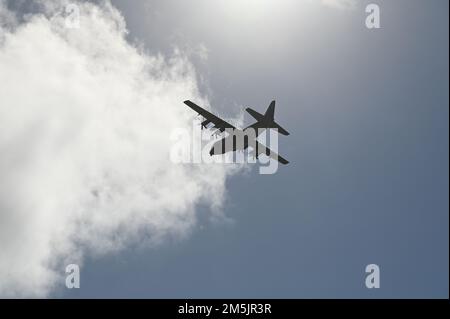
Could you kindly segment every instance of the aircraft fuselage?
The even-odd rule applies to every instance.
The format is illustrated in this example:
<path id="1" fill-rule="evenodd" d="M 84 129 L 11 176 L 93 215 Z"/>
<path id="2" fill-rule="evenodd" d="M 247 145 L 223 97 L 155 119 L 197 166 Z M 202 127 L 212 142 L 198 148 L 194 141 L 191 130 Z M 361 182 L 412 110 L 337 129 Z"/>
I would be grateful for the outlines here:
<path id="1" fill-rule="evenodd" d="M 265 129 L 256 129 L 252 127 L 249 127 L 243 130 L 239 129 L 235 129 L 231 131 L 229 135 L 221 139 L 214 144 L 211 149 L 209 155 L 215 155 L 224 154 L 228 152 L 243 150 L 247 149 L 250 146 L 255 146 L 257 136 Z"/>

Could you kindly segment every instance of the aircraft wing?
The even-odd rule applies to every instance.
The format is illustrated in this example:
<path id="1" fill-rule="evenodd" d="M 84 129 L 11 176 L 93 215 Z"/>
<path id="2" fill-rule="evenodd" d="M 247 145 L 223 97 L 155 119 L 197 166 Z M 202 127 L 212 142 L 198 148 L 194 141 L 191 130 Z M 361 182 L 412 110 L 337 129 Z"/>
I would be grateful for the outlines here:
<path id="1" fill-rule="evenodd" d="M 206 121 L 202 122 L 202 126 L 205 127 L 210 123 L 213 123 L 215 128 L 216 128 L 222 132 L 227 128 L 235 129 L 235 127 L 222 119 L 207 111 L 189 100 L 184 101 L 184 103 L 200 115 L 204 117 Z"/>
<path id="2" fill-rule="evenodd" d="M 284 164 L 284 165 L 289 163 L 289 161 L 288 161 L 275 152 L 269 149 L 269 148 L 262 144 L 256 141 L 256 150 L 255 150 L 257 159 L 260 154 L 264 154 L 273 159 L 276 160 L 282 164 Z"/>

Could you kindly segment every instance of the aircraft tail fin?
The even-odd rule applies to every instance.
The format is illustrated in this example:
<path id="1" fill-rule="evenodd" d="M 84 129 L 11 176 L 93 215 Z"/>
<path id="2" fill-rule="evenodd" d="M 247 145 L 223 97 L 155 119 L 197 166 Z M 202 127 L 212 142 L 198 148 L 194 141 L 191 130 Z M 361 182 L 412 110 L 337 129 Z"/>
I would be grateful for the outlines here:
<path id="1" fill-rule="evenodd" d="M 275 100 L 273 100 L 270 104 L 265 113 L 264 116 L 265 117 L 272 120 L 274 119 L 275 107 Z"/>
<path id="2" fill-rule="evenodd" d="M 277 129 L 279 133 L 285 135 L 289 135 L 289 132 L 288 132 L 282 127 L 277 123 L 274 121 L 275 105 L 275 101 L 273 100 L 270 104 L 265 113 L 263 114 L 260 113 L 250 108 L 246 108 L 246 111 L 254 118 L 258 121 L 258 127 L 271 128 Z"/>

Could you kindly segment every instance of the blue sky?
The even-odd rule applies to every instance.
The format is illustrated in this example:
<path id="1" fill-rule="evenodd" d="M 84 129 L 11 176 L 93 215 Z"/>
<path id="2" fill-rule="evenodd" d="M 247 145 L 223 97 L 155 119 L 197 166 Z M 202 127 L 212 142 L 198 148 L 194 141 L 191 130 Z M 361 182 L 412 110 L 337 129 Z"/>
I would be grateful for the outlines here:
<path id="1" fill-rule="evenodd" d="M 292 135 L 280 138 L 280 152 L 291 162 L 273 175 L 258 175 L 256 168 L 247 174 L 234 175 L 228 182 L 224 213 L 234 221 L 230 223 L 212 223 L 205 217 L 187 239 L 170 241 L 153 248 L 130 248 L 120 254 L 91 259 L 83 266 L 82 290 L 60 290 L 57 295 L 63 297 L 172 297 L 281 298 L 342 297 L 359 298 L 448 297 L 448 162 L 448 71 L 448 1 L 377 1 L 381 9 L 381 30 L 368 30 L 364 25 L 366 2 L 358 2 L 355 9 L 340 9 L 319 5 L 273 6 L 265 16 L 248 18 L 254 23 L 245 24 L 242 20 L 249 14 L 242 7 L 229 16 L 202 1 L 183 3 L 172 1 L 112 2 L 123 12 L 129 31 L 128 40 L 141 42 L 151 52 L 170 52 L 175 45 L 184 48 L 206 47 L 208 60 L 193 60 L 206 83 L 202 88 L 216 111 L 232 116 L 248 105 L 263 112 L 272 98 L 277 100 L 276 118 Z M 368 290 L 364 285 L 366 264 L 379 264 L 381 272 L 381 288 Z M 208 208 L 200 208 L 206 217 Z"/>

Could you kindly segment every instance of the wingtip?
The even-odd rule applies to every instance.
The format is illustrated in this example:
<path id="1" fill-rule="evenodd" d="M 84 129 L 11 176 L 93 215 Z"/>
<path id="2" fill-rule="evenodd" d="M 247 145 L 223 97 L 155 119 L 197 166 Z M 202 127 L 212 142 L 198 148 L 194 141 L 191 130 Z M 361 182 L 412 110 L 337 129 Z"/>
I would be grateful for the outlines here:
<path id="1" fill-rule="evenodd" d="M 279 162 L 284 165 L 290 164 L 289 163 L 289 161 L 284 158 L 285 157 L 278 156 L 278 162 Z"/>

